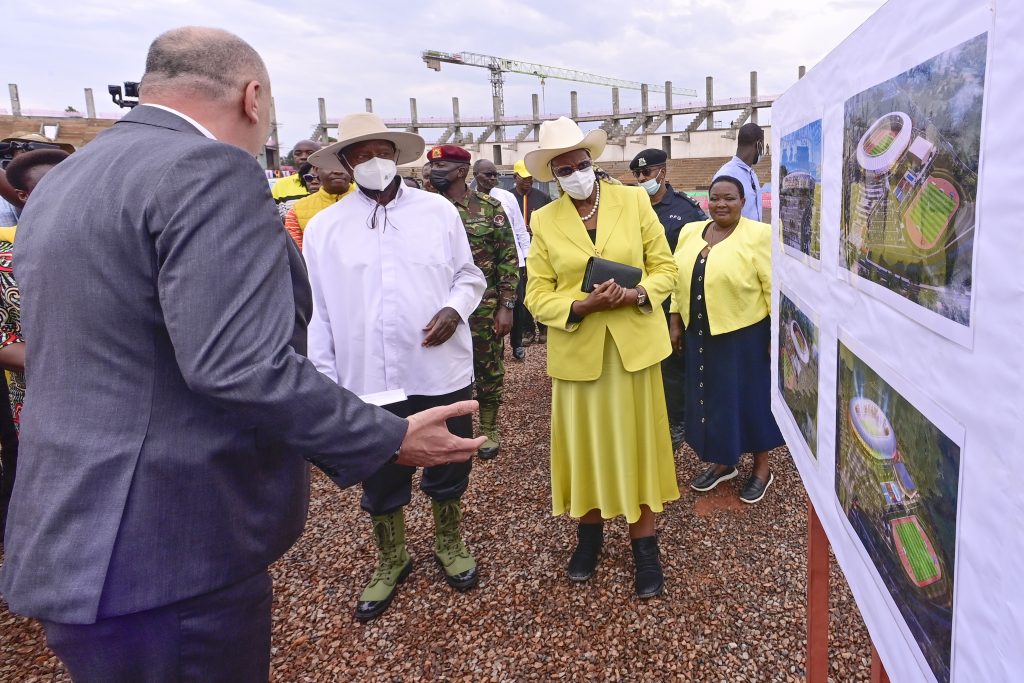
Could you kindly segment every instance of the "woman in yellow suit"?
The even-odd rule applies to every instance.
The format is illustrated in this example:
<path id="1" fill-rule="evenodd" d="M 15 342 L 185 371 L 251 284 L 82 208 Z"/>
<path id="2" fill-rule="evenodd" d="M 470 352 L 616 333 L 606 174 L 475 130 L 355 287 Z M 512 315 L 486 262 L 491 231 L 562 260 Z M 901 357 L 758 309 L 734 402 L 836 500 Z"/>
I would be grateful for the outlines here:
<path id="1" fill-rule="evenodd" d="M 533 242 L 527 261 L 526 305 L 538 321 L 548 325 L 548 372 L 553 379 L 551 443 L 552 508 L 555 515 L 567 513 L 579 519 L 576 548 L 569 563 L 569 579 L 584 582 L 594 574 L 603 540 L 603 520 L 624 516 L 628 524 L 636 570 L 636 592 L 642 599 L 660 594 L 664 584 L 655 532 L 655 515 L 665 503 L 679 497 L 659 363 L 672 351 L 660 305 L 674 287 L 677 273 L 662 227 L 644 191 L 596 180 L 592 162 L 606 146 L 606 132 L 596 129 L 585 136 L 573 121 L 563 118 L 541 124 L 539 149 L 526 154 L 525 164 L 532 175 L 543 182 L 556 178 L 564 196 L 532 215 Z M 580 290 L 591 255 L 639 268 L 643 274 L 637 287 L 627 289 L 610 280 L 597 284 L 589 294 Z"/>

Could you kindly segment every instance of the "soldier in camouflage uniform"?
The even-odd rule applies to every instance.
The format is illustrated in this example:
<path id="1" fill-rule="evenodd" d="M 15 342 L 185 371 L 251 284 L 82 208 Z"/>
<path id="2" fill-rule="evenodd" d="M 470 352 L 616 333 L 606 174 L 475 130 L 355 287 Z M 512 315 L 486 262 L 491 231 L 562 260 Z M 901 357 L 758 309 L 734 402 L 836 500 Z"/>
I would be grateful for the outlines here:
<path id="1" fill-rule="evenodd" d="M 499 201 L 491 196 L 472 190 L 467 184 L 471 157 L 468 151 L 454 145 L 441 145 L 430 150 L 427 157 L 430 165 L 430 182 L 436 190 L 452 201 L 458 210 L 465 226 L 475 262 L 485 275 L 487 286 L 480 304 L 469 320 L 474 350 L 474 369 L 476 397 L 480 405 L 480 430 L 488 439 L 478 451 L 481 459 L 490 459 L 498 454 L 500 440 L 497 428 L 497 417 L 501 400 L 504 375 L 503 338 L 511 329 L 519 276 L 518 259 L 511 225 Z"/>

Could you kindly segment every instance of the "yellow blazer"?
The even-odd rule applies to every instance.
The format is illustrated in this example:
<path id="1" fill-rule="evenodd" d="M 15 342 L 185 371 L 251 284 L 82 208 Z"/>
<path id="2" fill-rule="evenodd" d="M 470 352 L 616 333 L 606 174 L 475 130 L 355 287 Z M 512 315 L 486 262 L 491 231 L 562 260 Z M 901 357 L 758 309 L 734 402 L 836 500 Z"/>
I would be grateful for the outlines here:
<path id="1" fill-rule="evenodd" d="M 731 235 L 710 250 L 706 264 L 704 284 L 710 331 L 712 335 L 727 333 L 754 324 L 769 315 L 771 308 L 771 225 L 742 217 Z M 707 244 L 702 234 L 709 221 L 703 220 L 684 225 L 680 232 L 674 257 L 679 273 L 678 282 L 672 296 L 670 311 L 681 314 L 684 324 L 689 326 L 691 284 L 694 267 L 699 254 Z"/>
<path id="2" fill-rule="evenodd" d="M 531 219 L 533 239 L 526 263 L 528 274 L 525 304 L 539 322 L 548 325 L 548 371 L 550 376 L 563 380 L 586 381 L 597 379 L 601 374 L 605 337 L 610 332 L 626 371 L 634 372 L 658 363 L 670 354 L 671 346 L 660 304 L 671 292 L 675 285 L 677 270 L 661 225 L 646 193 L 640 188 L 616 185 L 601 181 L 601 193 L 597 224 L 596 243 L 592 242 L 570 198 L 566 195 L 533 213 Z M 641 268 L 643 275 L 641 283 L 648 295 L 648 303 L 643 309 L 633 306 L 589 314 L 578 324 L 570 324 L 568 320 L 572 303 L 588 296 L 581 289 L 588 258 L 596 256 Z"/>

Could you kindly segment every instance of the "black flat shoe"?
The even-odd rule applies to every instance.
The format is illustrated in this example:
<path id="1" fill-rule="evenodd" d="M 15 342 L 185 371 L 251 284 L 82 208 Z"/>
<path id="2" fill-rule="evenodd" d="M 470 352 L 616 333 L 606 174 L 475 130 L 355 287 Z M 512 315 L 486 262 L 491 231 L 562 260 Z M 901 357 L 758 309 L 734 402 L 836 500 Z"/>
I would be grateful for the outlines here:
<path id="1" fill-rule="evenodd" d="M 690 488 L 696 491 L 705 492 L 712 490 L 718 485 L 723 482 L 734 478 L 739 475 L 735 467 L 730 467 L 716 474 L 716 467 L 713 465 L 690 481 Z"/>
<path id="2" fill-rule="evenodd" d="M 769 472 L 769 477 L 766 482 L 754 476 L 750 478 L 744 487 L 740 495 L 740 500 L 745 503 L 752 504 L 759 502 L 764 496 L 768 489 L 774 481 L 774 474 Z"/>
<path id="3" fill-rule="evenodd" d="M 651 536 L 631 540 L 631 544 L 635 563 L 635 587 L 638 598 L 645 599 L 660 595 L 664 589 L 664 578 L 660 563 L 659 550 L 656 536 Z"/>
<path id="4" fill-rule="evenodd" d="M 603 523 L 589 524 L 579 523 L 577 529 L 578 542 L 568 565 L 568 576 L 572 582 L 584 582 L 588 580 L 594 575 L 603 543 Z"/>
<path id="5" fill-rule="evenodd" d="M 398 586 L 404 582 L 410 574 L 412 569 L 411 559 L 400 573 L 394 588 L 391 592 L 385 599 L 377 601 L 371 601 L 357 602 L 355 613 L 356 619 L 362 622 L 366 622 L 375 618 L 387 610 L 394 597 L 397 592 Z"/>

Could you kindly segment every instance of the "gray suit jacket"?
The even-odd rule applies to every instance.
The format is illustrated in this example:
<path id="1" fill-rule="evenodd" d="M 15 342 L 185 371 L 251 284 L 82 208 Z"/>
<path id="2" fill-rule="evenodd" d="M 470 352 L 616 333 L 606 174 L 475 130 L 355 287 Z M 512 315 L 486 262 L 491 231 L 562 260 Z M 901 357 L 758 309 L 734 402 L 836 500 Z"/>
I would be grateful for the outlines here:
<path id="1" fill-rule="evenodd" d="M 241 149 L 206 138 L 183 119 L 162 109 L 140 106 L 46 176 L 22 216 L 15 256 L 27 350 L 28 399 L 22 415 L 19 469 L 9 519 L 0 589 L 14 612 L 59 622 L 77 623 L 149 609 L 214 590 L 262 570 L 287 550 L 303 529 L 308 499 L 308 458 L 343 487 L 363 480 L 390 459 L 403 439 L 408 423 L 361 401 L 319 373 L 292 345 L 302 346 L 310 299 L 300 256 L 291 250 L 260 165 Z"/>

